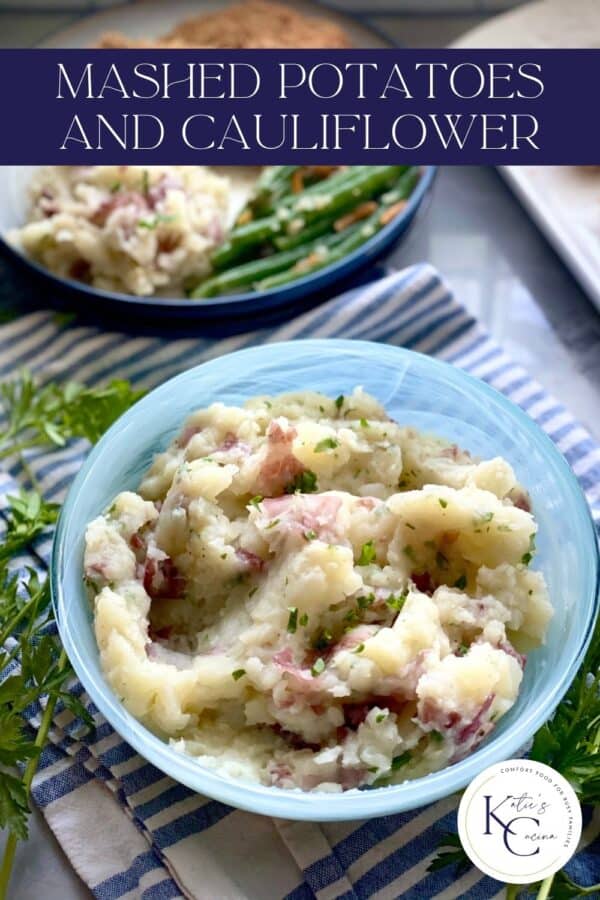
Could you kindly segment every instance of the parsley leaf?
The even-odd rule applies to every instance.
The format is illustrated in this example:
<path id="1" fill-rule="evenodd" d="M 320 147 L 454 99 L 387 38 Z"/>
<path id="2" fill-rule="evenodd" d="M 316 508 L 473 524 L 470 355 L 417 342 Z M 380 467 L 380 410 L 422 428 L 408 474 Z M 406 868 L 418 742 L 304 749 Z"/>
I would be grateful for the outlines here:
<path id="1" fill-rule="evenodd" d="M 320 657 L 315 660 L 315 661 L 311 669 L 311 673 L 315 678 L 319 675 L 324 671 L 325 667 L 325 661 Z"/>
<path id="2" fill-rule="evenodd" d="M 17 496 L 8 496 L 9 506 L 6 514 L 7 522 L 7 529 L 3 542 L 0 546 L 0 560 L 8 559 L 55 523 L 58 517 L 59 505 L 45 501 L 37 491 L 29 491 L 21 490 Z"/>
<path id="3" fill-rule="evenodd" d="M 392 594 L 386 598 L 386 604 L 392 609 L 396 611 L 401 611 L 405 603 L 408 596 L 408 592 L 406 590 L 403 594 L 397 595 Z"/>
<path id="4" fill-rule="evenodd" d="M 317 477 L 315 473 L 310 470 L 305 470 L 294 477 L 292 482 L 285 488 L 285 493 L 290 494 L 295 492 L 308 493 L 313 493 L 318 490 L 317 483 Z"/>
<path id="5" fill-rule="evenodd" d="M 289 614 L 287 626 L 287 631 L 292 634 L 296 632 L 297 628 L 298 620 L 298 607 L 289 607 Z"/>
<path id="6" fill-rule="evenodd" d="M 438 852 L 428 867 L 428 872 L 434 872 L 442 869 L 449 865 L 454 865 L 456 878 L 466 872 L 470 868 L 472 864 L 463 848 L 458 834 L 448 833 L 443 835 L 438 845 Z"/>
<path id="7" fill-rule="evenodd" d="M 357 563 L 358 566 L 366 566 L 376 561 L 376 551 L 373 540 L 370 540 L 363 544 L 361 550 Z"/>
<path id="8" fill-rule="evenodd" d="M 0 403 L 6 415 L 7 421 L 4 431 L 0 433 L 0 459 L 33 447 L 55 446 L 64 447 L 70 439 L 84 438 L 94 444 L 115 420 L 142 396 L 144 392 L 134 390 L 128 382 L 123 380 L 114 380 L 104 387 L 90 388 L 72 381 L 61 384 L 52 381 L 41 386 L 28 371 L 23 371 L 15 379 L 0 385 Z"/>
<path id="9" fill-rule="evenodd" d="M 321 453 L 329 449 L 336 449 L 339 445 L 339 441 L 331 437 L 326 437 L 316 444 L 313 451 L 315 453 Z"/>

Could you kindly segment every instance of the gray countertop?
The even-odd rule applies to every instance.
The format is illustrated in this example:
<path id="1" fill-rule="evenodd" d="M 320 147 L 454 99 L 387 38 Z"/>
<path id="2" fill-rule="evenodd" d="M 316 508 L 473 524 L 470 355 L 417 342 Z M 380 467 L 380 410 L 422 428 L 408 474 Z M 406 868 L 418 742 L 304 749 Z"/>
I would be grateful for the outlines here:
<path id="1" fill-rule="evenodd" d="M 446 167 L 439 172 L 428 209 L 405 241 L 390 258 L 397 267 L 422 259 L 433 263 L 449 282 L 456 295 L 502 344 L 507 352 L 550 390 L 600 439 L 600 314 L 510 191 L 496 170 L 486 167 Z"/>
<path id="2" fill-rule="evenodd" d="M 600 439 L 600 316 L 494 169 L 481 167 L 441 169 L 429 202 L 405 241 L 393 253 L 389 261 L 398 268 L 425 259 L 437 267 L 448 280 L 457 297 L 483 322 L 510 354 L 540 380 Z M 47 900 L 77 900 L 91 896 L 72 870 L 39 813 L 33 817 L 30 842 L 19 847 L 10 900 L 28 900 L 43 893 Z M 0 273 L 10 278 L 10 266 L 1 260 Z"/>

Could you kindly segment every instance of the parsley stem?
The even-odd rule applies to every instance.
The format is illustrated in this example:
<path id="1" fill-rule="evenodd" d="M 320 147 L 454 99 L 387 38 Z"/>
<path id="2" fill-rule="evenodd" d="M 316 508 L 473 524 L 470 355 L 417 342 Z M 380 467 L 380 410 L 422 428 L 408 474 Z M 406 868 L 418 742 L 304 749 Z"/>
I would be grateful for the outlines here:
<path id="1" fill-rule="evenodd" d="M 33 489 L 41 495 L 43 494 L 40 484 L 33 471 L 33 470 L 21 452 L 19 452 L 19 462 L 23 470 L 30 482 Z"/>
<path id="2" fill-rule="evenodd" d="M 16 835 L 11 832 L 7 839 L 0 869 L 0 900 L 6 900 L 17 843 Z M 57 701 L 57 695 L 51 693 L 48 697 L 45 709 L 35 739 L 34 744 L 40 751 L 46 743 L 51 724 L 55 706 Z M 39 754 L 30 759 L 25 768 L 22 781 L 28 798 L 29 798 L 32 782 L 37 769 Z M 67 663 L 66 652 L 62 650 L 58 663 L 59 671 L 63 671 Z"/>
<path id="3" fill-rule="evenodd" d="M 2 861 L 2 865 L 0 869 L 0 900 L 6 900 L 9 883 L 17 844 L 17 840 L 12 831 L 8 836 L 6 843 Z"/>
<path id="4" fill-rule="evenodd" d="M 536 900 L 547 900 L 551 889 L 554 878 L 554 874 L 545 879 L 541 884 Z"/>
<path id="5" fill-rule="evenodd" d="M 14 455 L 22 453 L 22 451 L 38 446 L 40 442 L 38 438 L 30 438 L 30 439 L 19 442 L 0 449 L 0 459 L 4 459 Z M 2 439 L 0 439 L 0 445 L 6 442 Z M 49 440 L 47 443 L 50 444 Z"/>
<path id="6" fill-rule="evenodd" d="M 520 885 L 514 884 L 506 884 L 506 900 L 516 900 L 519 890 Z"/>
<path id="7" fill-rule="evenodd" d="M 0 647 L 4 645 L 7 639 L 15 630 L 20 621 L 29 615 L 33 607 L 39 600 L 39 595 L 36 594 L 22 606 L 12 619 L 4 628 L 0 633 Z"/>

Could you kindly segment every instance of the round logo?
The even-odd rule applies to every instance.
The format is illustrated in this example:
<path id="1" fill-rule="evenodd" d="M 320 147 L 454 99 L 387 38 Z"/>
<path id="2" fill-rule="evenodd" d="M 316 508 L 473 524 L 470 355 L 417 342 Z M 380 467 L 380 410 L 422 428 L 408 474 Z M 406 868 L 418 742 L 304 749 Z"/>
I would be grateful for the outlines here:
<path id="1" fill-rule="evenodd" d="M 582 826 L 581 808 L 575 792 L 563 776 L 547 765 L 525 759 L 513 759 L 491 766 L 474 779 L 461 798 L 458 813 L 458 832 L 465 851 L 475 866 L 490 877 L 506 883 L 529 884 L 546 878 L 562 868 L 575 852 L 580 838 Z"/>

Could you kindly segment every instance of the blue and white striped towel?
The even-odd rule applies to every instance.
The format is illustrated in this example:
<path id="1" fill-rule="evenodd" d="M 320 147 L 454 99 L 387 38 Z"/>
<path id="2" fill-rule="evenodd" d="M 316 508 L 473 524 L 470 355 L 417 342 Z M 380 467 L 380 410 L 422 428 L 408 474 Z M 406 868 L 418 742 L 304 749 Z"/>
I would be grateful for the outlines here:
<path id="1" fill-rule="evenodd" d="M 310 900 L 373 898 L 489 898 L 502 896 L 501 886 L 473 868 L 457 880 L 451 868 L 430 874 L 427 870 L 440 836 L 455 826 L 455 797 L 416 811 L 358 823 L 313 824 L 278 821 L 241 812 L 192 793 L 145 762 L 96 713 L 97 729 L 92 739 L 79 738 L 71 714 L 63 710 L 57 714 L 49 748 L 45 750 L 32 794 L 78 872 L 100 900 L 125 897 L 155 900 L 180 896 L 216 900 L 244 898 Z M 240 335 L 216 342 L 203 339 L 134 338 L 85 326 L 60 324 L 51 312 L 35 312 L 0 328 L 0 378 L 8 376 L 17 366 L 27 365 L 43 379 L 69 377 L 93 384 L 114 376 L 128 377 L 136 386 L 150 388 L 182 370 L 212 357 L 252 344 L 295 338 L 335 336 L 375 340 L 404 345 L 443 358 L 482 378 L 517 402 L 550 434 L 569 461 L 586 492 L 596 521 L 600 525 L 600 448 L 580 425 L 521 368 L 514 364 L 455 299 L 434 269 L 422 264 L 353 291 L 272 330 Z M 49 499 L 61 500 L 86 451 L 83 441 L 60 452 L 31 452 L 27 462 Z M 568 868 L 574 878 L 588 884 L 600 881 L 600 812 L 587 811 L 580 851 Z M 0 477 L 0 497 L 14 491 L 20 470 L 18 465 Z M 41 567 L 48 561 L 50 541 L 43 541 L 31 553 Z"/>

